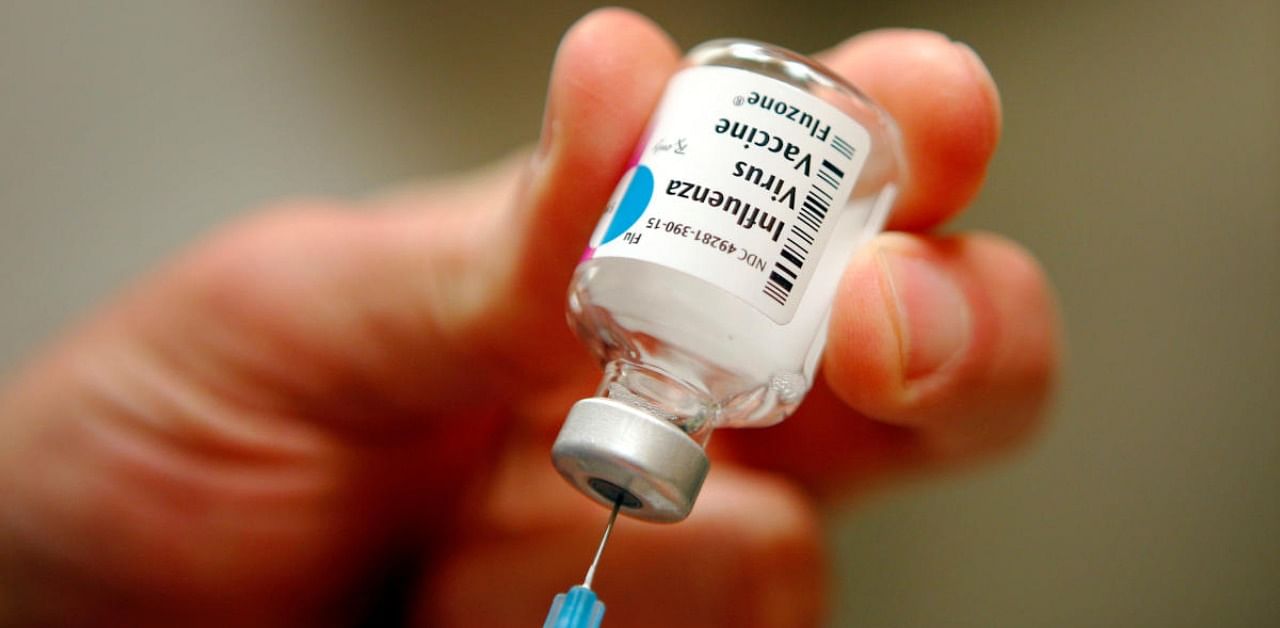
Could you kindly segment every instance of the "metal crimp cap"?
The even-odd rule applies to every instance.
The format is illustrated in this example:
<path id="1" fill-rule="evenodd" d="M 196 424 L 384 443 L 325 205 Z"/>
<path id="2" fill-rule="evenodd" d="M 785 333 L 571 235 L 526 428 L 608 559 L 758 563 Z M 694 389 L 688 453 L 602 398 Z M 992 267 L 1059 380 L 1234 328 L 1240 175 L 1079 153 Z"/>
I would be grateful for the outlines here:
<path id="1" fill-rule="evenodd" d="M 689 515 L 710 466 L 709 460 L 701 447 L 679 428 L 640 409 L 606 398 L 588 398 L 577 402 L 571 409 L 552 449 L 553 462 L 559 472 L 584 494 L 609 507 L 621 498 L 621 512 L 636 518 L 657 522 L 678 522 Z"/>

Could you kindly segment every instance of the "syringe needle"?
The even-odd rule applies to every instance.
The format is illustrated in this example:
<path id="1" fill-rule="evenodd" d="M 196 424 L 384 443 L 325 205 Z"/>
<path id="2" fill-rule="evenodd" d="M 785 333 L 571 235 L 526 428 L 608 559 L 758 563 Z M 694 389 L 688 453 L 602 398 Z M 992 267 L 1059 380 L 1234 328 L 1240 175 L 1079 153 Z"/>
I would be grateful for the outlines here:
<path id="1" fill-rule="evenodd" d="M 582 587 L 590 589 L 598 565 L 608 540 L 622 504 L 622 495 L 619 495 L 614 505 L 607 524 L 593 560 L 587 572 Z"/>

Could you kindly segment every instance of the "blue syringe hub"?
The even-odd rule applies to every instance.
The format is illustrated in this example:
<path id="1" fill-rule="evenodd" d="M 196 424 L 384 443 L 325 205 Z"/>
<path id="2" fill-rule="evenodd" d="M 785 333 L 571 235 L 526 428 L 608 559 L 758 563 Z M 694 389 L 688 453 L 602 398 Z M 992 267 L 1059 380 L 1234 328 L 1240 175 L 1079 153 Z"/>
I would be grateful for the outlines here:
<path id="1" fill-rule="evenodd" d="M 568 592 L 556 595 L 543 628 L 599 628 L 605 611 L 605 604 L 600 601 L 592 590 L 583 586 L 574 586 Z"/>

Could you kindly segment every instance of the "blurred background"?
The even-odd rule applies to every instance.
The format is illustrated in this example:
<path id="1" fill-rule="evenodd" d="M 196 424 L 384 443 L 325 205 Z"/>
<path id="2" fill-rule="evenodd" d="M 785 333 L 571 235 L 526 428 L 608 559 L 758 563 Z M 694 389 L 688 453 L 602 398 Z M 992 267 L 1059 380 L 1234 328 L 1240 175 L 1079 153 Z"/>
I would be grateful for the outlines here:
<path id="1" fill-rule="evenodd" d="M 972 45 L 988 62 L 1004 96 L 1005 132 L 983 196 L 955 227 L 997 230 L 1025 243 L 1040 256 L 1059 289 L 1069 338 L 1069 364 L 1051 425 L 1034 447 L 1010 461 L 910 487 L 833 512 L 830 539 L 837 554 L 834 626 L 1280 626 L 1280 239 L 1280 2 L 1053 2 L 878 0 L 855 2 L 653 2 L 630 4 L 668 27 L 683 48 L 719 36 L 748 36 L 811 51 L 865 29 L 890 25 L 934 28 Z M 298 194 L 359 195 L 393 182 L 448 173 L 482 163 L 536 137 L 549 65 L 560 33 L 593 5 L 583 2 L 134 2 L 0 2 L 0 368 L 7 370 L 86 309 L 199 234 L 270 199 Z"/>

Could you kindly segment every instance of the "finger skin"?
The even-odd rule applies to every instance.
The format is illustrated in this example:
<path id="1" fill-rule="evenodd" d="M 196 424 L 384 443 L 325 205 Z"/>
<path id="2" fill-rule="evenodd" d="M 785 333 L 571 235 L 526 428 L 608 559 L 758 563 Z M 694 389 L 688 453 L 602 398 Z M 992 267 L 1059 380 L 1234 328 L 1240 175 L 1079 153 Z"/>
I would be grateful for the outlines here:
<path id="1" fill-rule="evenodd" d="M 391 532 L 420 515 L 421 503 L 403 495 L 432 495 L 431 506 L 453 513 L 462 507 L 461 489 L 474 487 L 475 466 L 488 463 L 496 430 L 487 417 L 463 416 L 430 436 L 440 442 L 409 438 L 388 442 L 386 438 L 354 439 L 355 433 L 320 417 L 264 410 L 221 388 L 225 382 L 191 376 L 143 344 L 136 329 L 109 313 L 25 371 L 0 396 L 0 571 L 0 625 L 187 626 L 326 625 L 348 619 L 360 609 L 351 594 L 377 565 Z M 447 528 L 437 517 L 427 527 L 443 535 Z M 244 389 L 244 398 L 257 398 L 258 392 Z"/>
<path id="2" fill-rule="evenodd" d="M 852 409 L 833 392 L 819 372 L 819 378 L 796 414 L 779 424 L 761 429 L 721 430 L 712 440 L 709 450 L 714 460 L 732 460 L 736 463 L 781 474 L 794 480 L 822 502 L 840 502 L 865 495 L 873 490 L 890 484 L 905 474 L 931 469 L 947 462 L 930 455 L 926 444 L 918 430 L 873 419 Z"/>
<path id="3" fill-rule="evenodd" d="M 869 32 L 852 38 L 818 57 L 869 95 L 890 113 L 900 127 L 906 163 L 905 176 L 889 225 L 890 229 L 921 230 L 941 224 L 965 207 L 978 192 L 999 139 L 1001 123 L 999 96 L 991 75 L 970 47 L 953 42 L 940 33 L 918 30 L 889 29 Z"/>
<path id="4" fill-rule="evenodd" d="M 858 411 L 882 421 L 917 428 L 930 436 L 933 444 L 947 450 L 982 450 L 1003 446 L 1026 434 L 1046 405 L 1056 377 L 1060 348 L 1056 303 L 1045 274 L 1028 252 L 1006 239 L 986 234 L 968 234 L 946 237 L 885 234 L 854 262 L 842 281 L 833 314 L 825 362 L 826 379 L 836 394 Z M 968 312 L 949 312 L 952 317 L 967 317 L 967 335 L 953 356 L 932 372 L 908 376 L 910 357 L 903 349 L 904 326 L 899 317 L 938 316 L 937 312 L 910 312 L 912 306 L 929 303 L 927 295 L 899 311 L 878 253 L 911 258 L 956 282 Z"/>
<path id="5" fill-rule="evenodd" d="M 495 265 L 489 311 L 473 320 L 474 333 L 468 334 L 482 353 L 517 371 L 512 383 L 529 390 L 549 388 L 577 376 L 599 376 L 564 322 L 565 293 L 574 269 L 644 127 L 678 61 L 678 51 L 664 31 L 643 16 L 623 9 L 600 9 L 582 18 L 567 32 L 560 45 L 550 79 L 542 138 L 512 206 L 498 217 L 492 233 L 504 235 L 491 252 Z"/>
<path id="6" fill-rule="evenodd" d="M 726 464 L 715 467 L 690 518 L 674 526 L 620 518 L 604 554 L 593 587 L 607 607 L 605 625 L 614 628 L 649 626 L 689 627 L 738 626 L 745 628 L 818 626 L 823 615 L 826 579 L 817 514 L 805 496 L 789 482 Z M 581 582 L 598 542 L 609 511 L 577 493 L 548 467 L 544 447 L 535 445 L 508 459 L 483 515 L 465 525 L 467 532 L 424 585 L 416 625 L 446 628 L 455 626 L 520 627 L 540 624 L 555 594 Z"/>
<path id="7" fill-rule="evenodd" d="M 826 361 L 828 381 L 851 404 L 877 418 L 906 425 L 946 422 L 949 417 L 964 417 L 970 408 L 978 410 L 994 396 L 997 408 L 1020 414 L 1039 408 L 1052 384 L 1059 359 L 1059 334 L 1055 300 L 1044 271 L 1026 249 L 1004 238 L 982 232 L 949 236 L 884 234 L 853 265 L 842 280 L 833 317 Z M 967 316 L 970 335 L 955 357 L 941 364 L 936 371 L 908 377 L 904 354 L 900 347 L 901 326 L 890 319 L 896 316 L 916 316 L 916 312 L 895 313 L 886 286 L 886 272 L 875 257 L 881 252 L 914 259 L 947 276 L 959 286 L 969 313 L 953 312 L 952 317 Z"/>
<path id="8" fill-rule="evenodd" d="M 855 259 L 843 278 L 832 317 L 821 379 L 797 413 L 781 426 L 764 430 L 736 430 L 719 437 L 721 450 L 740 461 L 790 474 L 824 497 L 849 494 L 907 472 L 949 467 L 1008 450 L 1034 432 L 1041 420 L 1055 386 L 1062 351 L 1055 299 L 1042 270 L 1024 249 L 998 236 L 979 234 L 938 237 L 887 233 L 876 240 Z M 954 353 L 930 372 L 912 373 L 907 364 L 911 356 L 900 317 L 914 315 L 900 310 L 881 255 L 909 256 L 956 281 L 968 312 L 926 312 L 925 321 L 937 321 L 940 317 L 965 318 L 966 335 Z M 929 295 L 916 295 L 904 305 L 929 305 Z"/>

